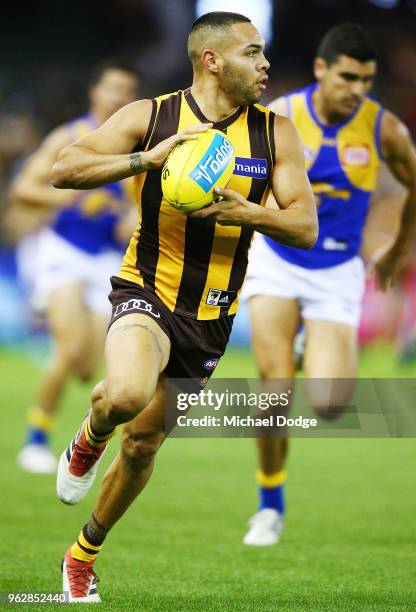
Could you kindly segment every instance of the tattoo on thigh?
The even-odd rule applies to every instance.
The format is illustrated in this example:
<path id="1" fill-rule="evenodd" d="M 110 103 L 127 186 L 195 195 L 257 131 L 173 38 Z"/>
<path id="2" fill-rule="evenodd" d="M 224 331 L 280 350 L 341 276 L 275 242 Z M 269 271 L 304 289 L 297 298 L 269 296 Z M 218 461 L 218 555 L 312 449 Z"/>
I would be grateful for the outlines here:
<path id="1" fill-rule="evenodd" d="M 151 333 L 156 343 L 159 352 L 162 357 L 162 350 L 158 339 L 154 331 L 148 326 L 144 324 L 130 323 L 132 324 L 126 324 L 119 326 L 115 328 L 110 328 L 108 335 L 115 335 L 116 333 L 128 330 L 132 328 L 141 328 L 145 329 Z"/>

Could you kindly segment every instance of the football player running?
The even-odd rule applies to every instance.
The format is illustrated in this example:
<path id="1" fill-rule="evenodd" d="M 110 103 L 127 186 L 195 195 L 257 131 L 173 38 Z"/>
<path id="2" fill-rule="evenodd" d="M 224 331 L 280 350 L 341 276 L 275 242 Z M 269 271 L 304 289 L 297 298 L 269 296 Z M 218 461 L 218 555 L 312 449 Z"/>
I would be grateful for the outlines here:
<path id="1" fill-rule="evenodd" d="M 107 472 L 92 515 L 66 553 L 63 564 L 63 587 L 72 602 L 99 601 L 93 565 L 108 533 L 147 484 L 152 472 L 155 456 L 166 435 L 164 421 L 166 402 L 165 383 L 167 378 L 192 378 L 201 388 L 213 370 L 204 364 L 217 362 L 225 351 L 246 269 L 247 255 L 254 229 L 288 245 L 308 249 L 318 237 L 316 208 L 304 166 L 302 149 L 292 123 L 258 104 L 266 85 L 269 64 L 264 55 L 264 41 L 248 18 L 234 13 L 216 12 L 203 15 L 193 24 L 187 44 L 194 75 L 191 88 L 149 100 L 136 101 L 120 110 L 96 131 L 63 150 L 54 168 L 53 181 L 56 187 L 87 189 L 135 175 L 140 222 L 131 240 L 119 276 L 111 278 L 113 313 L 105 348 L 106 377 L 92 392 L 92 408 L 61 458 L 57 478 L 58 496 L 66 503 L 75 504 L 86 495 L 94 479 L 98 463 L 117 425 L 124 424 L 120 452 Z M 228 189 L 215 190 L 222 199 L 188 216 L 170 206 L 161 194 L 161 168 L 170 151 L 179 143 L 196 137 L 211 126 L 226 133 L 237 155 L 250 167 L 251 158 L 261 159 L 264 171 L 260 179 L 249 172 L 233 174 Z M 218 305 L 208 298 L 214 290 L 229 297 L 227 306 Z M 281 209 L 269 210 L 264 207 L 270 187 Z"/>
<path id="2" fill-rule="evenodd" d="M 314 62 L 316 83 L 281 97 L 270 104 L 272 111 L 291 118 L 297 128 L 304 147 L 306 167 L 318 208 L 319 236 L 314 247 L 307 252 L 280 244 L 268 236 L 257 236 L 251 251 L 246 283 L 243 292 L 248 303 L 251 318 L 253 349 L 259 373 L 263 380 L 294 378 L 294 342 L 299 323 L 303 323 L 306 341 L 303 362 L 305 378 L 352 379 L 339 386 L 339 396 L 333 398 L 337 405 L 345 405 L 357 372 L 357 330 L 364 287 L 364 266 L 359 253 L 369 202 L 376 185 L 380 161 L 384 159 L 397 180 L 408 189 L 397 240 L 378 250 L 377 261 L 373 261 L 380 286 L 384 288 L 394 279 L 414 232 L 416 209 L 416 153 L 405 124 L 368 95 L 377 72 L 376 51 L 366 31 L 357 25 L 345 23 L 333 28 L 322 38 Z M 257 474 L 259 506 L 244 540 L 247 545 L 263 546 L 277 543 L 283 527 L 285 506 L 284 493 L 288 439 L 284 436 L 277 438 L 262 437 L 257 440 L 259 467 Z M 323 417 L 335 416 L 320 401 L 318 385 L 309 386 L 311 406 L 319 406 Z"/>

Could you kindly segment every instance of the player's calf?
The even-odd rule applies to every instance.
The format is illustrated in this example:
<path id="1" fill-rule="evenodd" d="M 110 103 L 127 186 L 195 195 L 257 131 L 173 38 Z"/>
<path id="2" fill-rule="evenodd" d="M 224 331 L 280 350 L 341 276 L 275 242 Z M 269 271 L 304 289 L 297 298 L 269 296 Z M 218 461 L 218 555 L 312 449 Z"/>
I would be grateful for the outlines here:
<path id="1" fill-rule="evenodd" d="M 150 432 L 132 431 L 124 430 L 121 448 L 121 455 L 124 462 L 132 472 L 140 473 L 144 470 L 149 467 L 164 440 L 165 436 L 163 432 Z"/>

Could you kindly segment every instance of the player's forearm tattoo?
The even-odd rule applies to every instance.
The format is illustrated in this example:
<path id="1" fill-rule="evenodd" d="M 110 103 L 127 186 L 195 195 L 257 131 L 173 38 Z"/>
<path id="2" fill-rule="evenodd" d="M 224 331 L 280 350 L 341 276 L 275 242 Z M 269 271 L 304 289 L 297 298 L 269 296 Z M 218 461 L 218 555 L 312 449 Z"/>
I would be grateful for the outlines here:
<path id="1" fill-rule="evenodd" d="M 151 333 L 155 341 L 160 355 L 162 356 L 162 350 L 157 337 L 153 330 L 148 327 L 147 325 L 143 324 L 127 324 L 114 328 L 110 328 L 108 335 L 113 335 L 119 332 L 125 331 L 131 328 L 137 328 L 137 327 L 145 329 Z"/>
<path id="2" fill-rule="evenodd" d="M 140 173 L 144 170 L 141 152 L 138 152 L 130 154 L 130 167 L 133 173 L 136 174 Z"/>

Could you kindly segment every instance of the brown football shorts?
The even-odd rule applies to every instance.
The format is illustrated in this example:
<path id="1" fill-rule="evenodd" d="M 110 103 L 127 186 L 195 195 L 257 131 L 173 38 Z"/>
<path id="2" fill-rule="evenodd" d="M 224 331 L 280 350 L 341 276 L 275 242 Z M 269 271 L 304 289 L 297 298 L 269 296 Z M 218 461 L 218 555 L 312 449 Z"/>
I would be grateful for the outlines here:
<path id="1" fill-rule="evenodd" d="M 179 316 L 172 312 L 155 293 L 134 283 L 113 275 L 111 279 L 112 290 L 109 295 L 109 299 L 112 305 L 112 315 L 109 327 L 118 319 L 128 314 L 135 313 L 144 314 L 152 318 L 169 337 L 171 344 L 170 358 L 164 372 L 168 378 L 183 379 L 197 379 L 201 388 L 205 385 L 225 351 L 232 328 L 234 316 L 226 316 L 212 320 L 197 320 L 189 317 Z"/>

